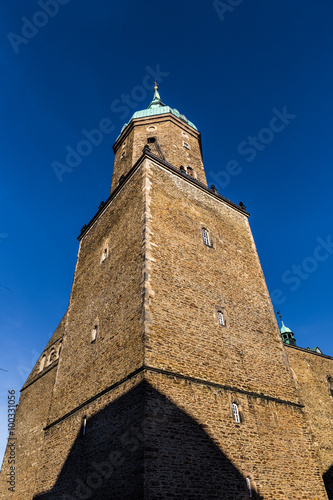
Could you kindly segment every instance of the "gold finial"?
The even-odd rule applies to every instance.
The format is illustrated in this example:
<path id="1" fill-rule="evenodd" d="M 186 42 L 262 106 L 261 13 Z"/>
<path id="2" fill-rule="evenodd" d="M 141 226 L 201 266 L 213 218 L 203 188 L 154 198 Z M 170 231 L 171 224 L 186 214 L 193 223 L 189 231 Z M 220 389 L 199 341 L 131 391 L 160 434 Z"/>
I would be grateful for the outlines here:
<path id="1" fill-rule="evenodd" d="M 158 89 L 158 83 L 156 80 L 154 81 L 155 87 L 154 87 L 157 91 Z"/>

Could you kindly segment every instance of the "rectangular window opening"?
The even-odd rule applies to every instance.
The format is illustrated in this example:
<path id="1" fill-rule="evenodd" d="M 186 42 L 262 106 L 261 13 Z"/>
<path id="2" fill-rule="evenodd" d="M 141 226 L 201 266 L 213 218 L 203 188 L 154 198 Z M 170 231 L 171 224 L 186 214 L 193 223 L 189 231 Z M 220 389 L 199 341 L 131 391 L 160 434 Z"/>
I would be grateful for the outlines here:
<path id="1" fill-rule="evenodd" d="M 240 423 L 240 419 L 238 405 L 235 403 L 233 403 L 232 406 L 232 408 L 234 419 L 236 423 Z"/>
<path id="2" fill-rule="evenodd" d="M 202 228 L 202 231 L 203 241 L 205 245 L 210 246 L 210 242 L 208 230 L 204 228 Z"/>
<path id="3" fill-rule="evenodd" d="M 95 342 L 97 337 L 98 330 L 98 326 L 96 325 L 95 325 L 91 333 L 91 343 Z"/>
<path id="4" fill-rule="evenodd" d="M 251 481 L 249 477 L 247 477 L 246 480 L 247 487 L 250 499 L 251 497 L 252 499 L 252 494 Z"/>
<path id="5" fill-rule="evenodd" d="M 84 416 L 82 422 L 82 436 L 85 436 L 86 434 L 86 430 L 87 420 L 86 416 Z"/>
<path id="6" fill-rule="evenodd" d="M 221 326 L 225 326 L 225 321 L 224 316 L 222 311 L 218 311 L 218 317 L 219 323 Z"/>

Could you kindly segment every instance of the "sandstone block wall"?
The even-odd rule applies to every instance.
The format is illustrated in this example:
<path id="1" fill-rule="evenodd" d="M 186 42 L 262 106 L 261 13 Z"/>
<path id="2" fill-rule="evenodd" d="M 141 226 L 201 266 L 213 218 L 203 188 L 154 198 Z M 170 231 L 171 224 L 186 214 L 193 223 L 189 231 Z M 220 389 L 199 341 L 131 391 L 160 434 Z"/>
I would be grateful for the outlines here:
<path id="1" fill-rule="evenodd" d="M 117 187 L 119 179 L 122 175 L 127 174 L 130 169 L 140 157 L 149 137 L 156 137 L 158 143 L 166 161 L 170 163 L 178 169 L 181 165 L 185 167 L 189 166 L 193 168 L 195 177 L 201 182 L 207 185 L 205 173 L 202 160 L 201 145 L 201 138 L 200 133 L 180 120 L 169 114 L 150 118 L 133 120 L 116 143 L 114 147 L 115 153 L 115 160 L 112 179 L 111 192 Z M 184 142 L 188 145 L 189 149 L 184 146 Z"/>
<path id="2" fill-rule="evenodd" d="M 17 408 L 15 419 L 15 493 L 8 490 L 9 484 L 7 482 L 10 464 L 8 462 L 10 449 L 7 447 L 2 466 L 0 477 L 0 500 L 7 500 L 11 499 L 20 500 L 33 499 L 34 487 L 43 449 L 44 439 L 44 433 L 43 428 L 47 419 L 49 407 L 51 402 L 58 361 L 56 361 L 50 368 L 45 370 L 41 376 L 21 393 L 18 409 Z"/>
<path id="3" fill-rule="evenodd" d="M 292 368 L 296 384 L 301 400 L 304 405 L 304 411 L 312 437 L 314 447 L 317 451 L 320 461 L 320 470 L 324 478 L 330 499 L 333 498 L 333 397 L 329 380 L 330 376 L 333 380 L 333 358 L 286 345 L 286 350 L 290 364 Z"/>
<path id="4" fill-rule="evenodd" d="M 233 391 L 163 374 L 148 373 L 149 388 L 147 399 L 145 438 L 146 449 L 145 458 L 145 498 L 153 499 L 182 498 L 244 500 L 249 498 L 244 479 L 250 477 L 253 498 L 269 500 L 314 499 L 328 500 L 326 494 L 301 408 Z M 235 423 L 232 412 L 232 404 L 236 400 L 242 410 L 242 419 L 240 424 Z"/>
<path id="5" fill-rule="evenodd" d="M 139 169 L 128 182 L 125 189 L 121 190 L 82 238 L 80 246 L 67 317 L 66 330 L 62 348 L 50 415 L 49 422 L 55 420 L 127 375 L 141 366 L 143 361 L 142 275 L 143 257 L 143 188 L 142 173 Z M 97 337 L 95 341 L 91 341 L 92 330 L 97 326 Z M 105 249 L 108 257 L 102 261 Z"/>
<path id="6" fill-rule="evenodd" d="M 150 321 L 147 325 L 146 344 L 146 365 L 152 366 L 245 389 L 296 402 L 298 401 L 291 373 L 279 333 L 276 320 L 249 226 L 247 216 L 181 178 L 151 162 L 149 166 L 151 222 L 149 228 L 151 235 L 151 277 L 149 285 L 150 297 L 149 301 Z M 206 228 L 209 232 L 212 246 L 206 246 L 203 241 L 202 228 Z M 217 315 L 218 309 L 224 312 L 226 326 L 220 326 Z"/>
<path id="7" fill-rule="evenodd" d="M 56 499 L 67 500 L 98 499 L 143 499 L 143 466 L 144 454 L 143 447 L 144 391 L 140 384 L 144 374 L 139 374 L 126 382 L 99 397 L 63 420 L 45 430 L 45 441 L 36 483 L 34 500 Z M 82 424 L 84 416 L 87 420 L 84 435 Z"/>

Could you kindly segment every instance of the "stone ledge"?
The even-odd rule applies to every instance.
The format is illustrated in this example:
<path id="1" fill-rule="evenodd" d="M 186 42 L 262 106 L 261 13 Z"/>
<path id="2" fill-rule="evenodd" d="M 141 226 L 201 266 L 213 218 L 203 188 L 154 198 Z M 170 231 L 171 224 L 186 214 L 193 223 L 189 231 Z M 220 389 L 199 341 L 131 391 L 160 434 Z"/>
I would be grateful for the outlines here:
<path id="1" fill-rule="evenodd" d="M 77 239 L 80 241 L 86 232 L 91 228 L 93 224 L 109 205 L 119 192 L 122 189 L 133 174 L 141 164 L 145 158 L 149 158 L 171 171 L 181 178 L 196 186 L 214 198 L 225 203 L 235 209 L 240 213 L 247 217 L 251 216 L 245 209 L 240 207 L 240 206 L 209 188 L 204 184 L 187 174 L 183 174 L 180 170 L 169 163 L 150 152 L 145 150 L 141 157 L 137 161 L 127 174 L 124 177 L 122 181 L 103 204 L 87 225 L 84 225 Z"/>
<path id="2" fill-rule="evenodd" d="M 263 400 L 275 402 L 281 404 L 298 408 L 304 408 L 303 404 L 285 400 L 275 397 L 242 389 L 205 380 L 158 368 L 146 366 L 143 365 L 119 381 L 113 384 L 86 401 L 82 403 L 72 410 L 51 423 L 45 426 L 43 430 L 45 431 L 56 425 L 69 417 L 84 407 L 88 405 L 103 395 L 111 391 L 141 373 L 156 373 L 170 377 L 174 377 L 180 379 L 190 382 L 215 388 L 246 395 L 255 398 L 259 398 Z"/>

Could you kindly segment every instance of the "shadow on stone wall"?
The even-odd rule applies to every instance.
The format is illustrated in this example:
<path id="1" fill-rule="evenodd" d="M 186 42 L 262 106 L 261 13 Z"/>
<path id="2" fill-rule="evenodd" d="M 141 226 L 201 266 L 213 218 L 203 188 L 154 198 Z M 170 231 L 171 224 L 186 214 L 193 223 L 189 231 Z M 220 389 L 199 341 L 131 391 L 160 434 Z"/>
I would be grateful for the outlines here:
<path id="1" fill-rule="evenodd" d="M 249 498 L 244 478 L 231 462 L 207 434 L 200 425 L 147 383 L 143 382 L 88 420 L 85 435 L 78 436 L 64 464 L 56 483 L 51 491 L 36 496 L 34 500 L 82 500 L 111 499 L 115 500 L 166 499 L 204 499 L 245 500 Z M 259 500 L 263 498 L 252 491 L 252 499 Z M 145 481 L 143 474 L 145 467 Z"/>
<path id="2" fill-rule="evenodd" d="M 332 466 L 323 474 L 323 478 L 325 486 L 329 500 L 333 500 L 333 466 Z"/>

